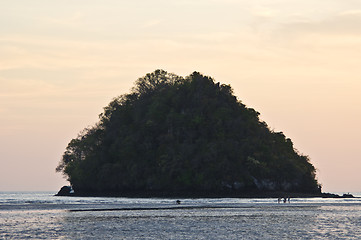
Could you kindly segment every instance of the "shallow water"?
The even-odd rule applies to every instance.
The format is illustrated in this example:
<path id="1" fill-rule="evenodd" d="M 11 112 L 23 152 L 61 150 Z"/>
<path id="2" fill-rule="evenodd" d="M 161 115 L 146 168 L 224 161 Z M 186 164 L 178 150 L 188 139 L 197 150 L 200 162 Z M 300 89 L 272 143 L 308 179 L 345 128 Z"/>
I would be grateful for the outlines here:
<path id="1" fill-rule="evenodd" d="M 277 203 L 277 199 L 241 199 L 231 198 L 209 199 L 181 199 L 181 204 L 177 205 L 174 199 L 165 199 L 157 198 L 147 199 L 125 198 L 98 198 L 56 197 L 51 193 L 0 193 L 0 239 L 145 239 L 292 239 L 361 239 L 361 199 L 327 199 L 315 198 L 291 199 L 291 203 Z"/>

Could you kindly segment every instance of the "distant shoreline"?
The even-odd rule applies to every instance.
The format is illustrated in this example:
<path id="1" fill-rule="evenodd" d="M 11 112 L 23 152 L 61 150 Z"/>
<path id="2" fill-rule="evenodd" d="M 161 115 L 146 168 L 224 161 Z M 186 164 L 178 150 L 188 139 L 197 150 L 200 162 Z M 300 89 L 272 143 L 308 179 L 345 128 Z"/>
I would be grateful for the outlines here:
<path id="1" fill-rule="evenodd" d="M 55 196 L 63 196 L 86 197 L 118 197 L 141 198 L 203 198 L 282 198 L 286 197 L 295 198 L 311 198 L 315 197 L 330 198 L 356 198 L 351 194 L 345 194 L 341 195 L 330 193 L 303 193 L 281 192 L 276 191 L 274 192 L 230 192 L 226 191 L 216 192 L 204 192 L 196 191 L 198 192 L 186 191 L 134 191 L 112 192 L 83 192 L 61 193 L 60 194 L 60 190 Z"/>

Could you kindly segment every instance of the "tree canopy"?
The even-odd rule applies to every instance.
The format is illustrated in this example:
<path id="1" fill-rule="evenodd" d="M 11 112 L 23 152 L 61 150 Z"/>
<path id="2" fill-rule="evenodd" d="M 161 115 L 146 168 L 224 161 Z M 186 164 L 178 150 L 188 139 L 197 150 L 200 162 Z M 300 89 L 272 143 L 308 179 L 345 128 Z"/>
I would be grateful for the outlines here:
<path id="1" fill-rule="evenodd" d="M 137 80 L 131 92 L 114 98 L 99 116 L 99 121 L 95 126 L 85 129 L 75 138 L 70 141 L 56 170 L 63 173 L 69 180 L 75 192 L 108 193 L 135 191 L 193 191 L 214 192 L 229 191 L 236 192 L 261 191 L 318 192 L 318 184 L 315 178 L 315 169 L 308 157 L 299 153 L 294 149 L 292 141 L 281 132 L 275 132 L 269 129 L 266 123 L 259 120 L 259 112 L 247 107 L 233 95 L 231 86 L 216 82 L 211 78 L 196 72 L 184 78 L 159 69 Z"/>

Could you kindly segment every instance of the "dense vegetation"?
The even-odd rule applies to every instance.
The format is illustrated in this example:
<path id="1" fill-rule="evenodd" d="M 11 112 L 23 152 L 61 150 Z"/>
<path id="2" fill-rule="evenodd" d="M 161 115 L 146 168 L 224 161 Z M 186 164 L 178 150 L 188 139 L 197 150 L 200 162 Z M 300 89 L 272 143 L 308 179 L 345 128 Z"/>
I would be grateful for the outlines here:
<path id="1" fill-rule="evenodd" d="M 133 191 L 208 192 L 244 192 L 255 191 L 318 192 L 318 184 L 315 178 L 315 169 L 307 157 L 300 154 L 294 149 L 292 141 L 284 136 L 282 132 L 271 131 L 265 123 L 259 120 L 259 113 L 241 103 L 233 94 L 231 86 L 217 83 L 211 78 L 196 72 L 185 78 L 180 77 L 160 69 L 137 80 L 135 86 L 130 93 L 117 97 L 105 107 L 98 123 L 93 127 L 84 129 L 78 137 L 70 141 L 56 171 L 65 173 L 76 193 L 121 193 Z"/>

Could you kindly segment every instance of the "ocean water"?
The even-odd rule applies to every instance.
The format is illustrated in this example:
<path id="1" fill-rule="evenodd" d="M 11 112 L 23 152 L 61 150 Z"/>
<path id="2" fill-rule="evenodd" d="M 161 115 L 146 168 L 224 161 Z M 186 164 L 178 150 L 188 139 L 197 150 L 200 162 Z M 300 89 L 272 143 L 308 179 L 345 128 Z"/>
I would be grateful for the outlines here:
<path id="1" fill-rule="evenodd" d="M 278 203 L 276 199 L 239 199 L 235 198 L 193 199 L 179 199 L 182 204 L 176 204 L 176 199 L 148 198 L 55 197 L 54 192 L 0 192 L 0 239 L 361 239 L 361 198 L 347 199 L 331 199 L 313 198 L 291 199 L 290 203 Z"/>

